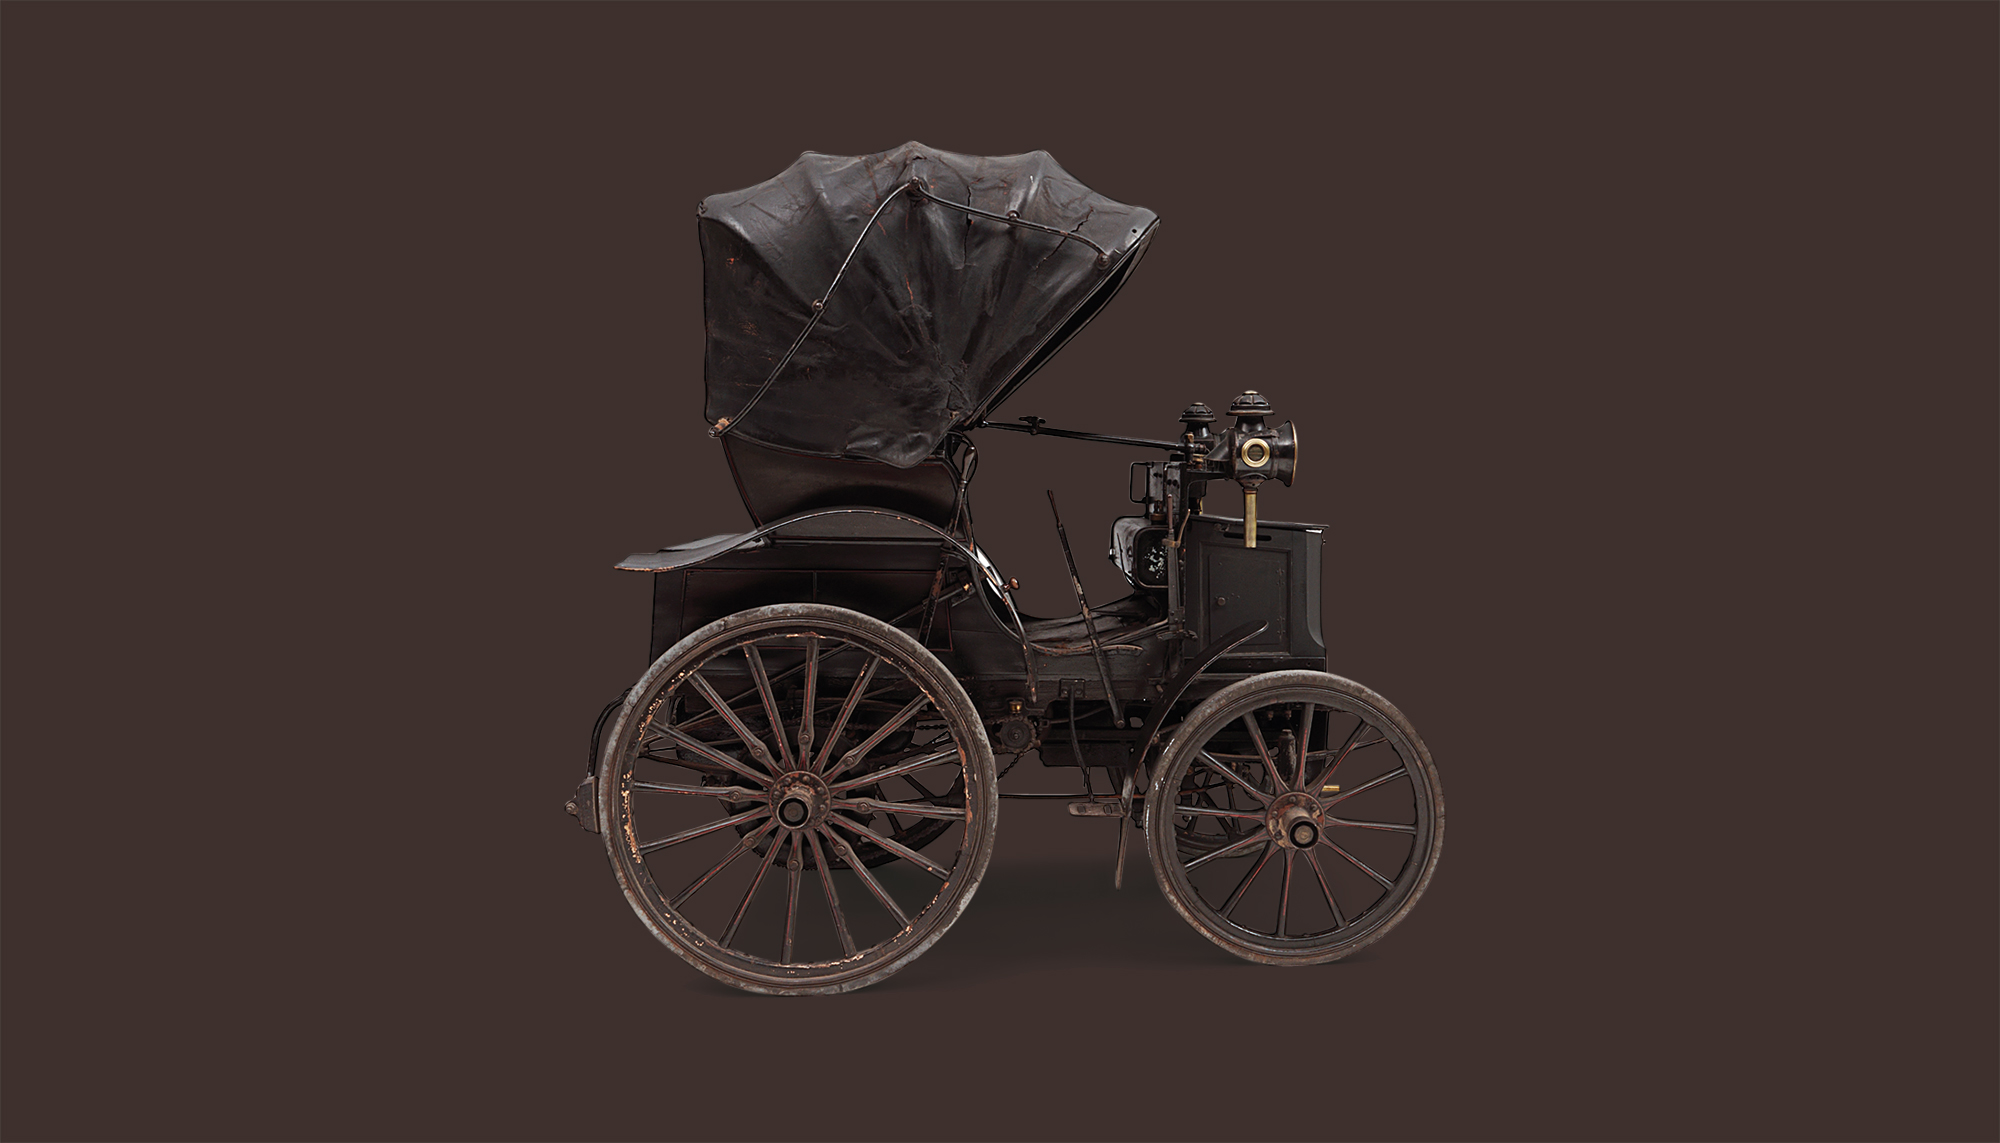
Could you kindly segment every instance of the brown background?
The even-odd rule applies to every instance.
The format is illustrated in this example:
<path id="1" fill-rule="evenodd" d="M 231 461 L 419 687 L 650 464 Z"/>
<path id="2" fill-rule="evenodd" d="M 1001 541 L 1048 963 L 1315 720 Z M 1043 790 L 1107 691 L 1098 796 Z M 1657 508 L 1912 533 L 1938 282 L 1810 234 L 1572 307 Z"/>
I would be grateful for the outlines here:
<path id="1" fill-rule="evenodd" d="M 1994 1138 L 1996 1124 L 1996 7 L 1986 5 L 1053 7 L 54 6 L 0 10 L 5 193 L 4 1111 L 8 1138 L 1084 1137 Z M 743 524 L 699 419 L 700 304 L 694 202 L 771 176 L 803 149 L 862 154 L 912 140 L 972 154 L 1047 148 L 1089 185 L 1164 218 L 1150 258 L 1117 304 L 1005 410 L 1088 429 L 1159 434 L 1185 402 L 1259 387 L 1303 430 L 1301 483 L 1265 496 L 1265 514 L 1331 524 L 1325 591 L 1333 666 L 1397 700 L 1437 756 L 1453 816 L 1440 877 L 1406 925 L 1349 963 L 1289 973 L 1235 962 L 1175 919 L 1144 871 L 1114 895 L 1107 825 L 1009 805 L 992 874 L 959 928 L 894 981 L 848 998 L 772 1002 L 714 986 L 647 938 L 616 891 L 599 848 L 561 813 L 592 716 L 643 668 L 647 584 L 613 559 Z M 1045 612 L 1069 608 L 1041 489 L 1058 488 L 1094 594 L 1114 593 L 1099 537 L 1122 503 L 1124 451 L 1009 437 L 985 442 L 980 538 Z"/>

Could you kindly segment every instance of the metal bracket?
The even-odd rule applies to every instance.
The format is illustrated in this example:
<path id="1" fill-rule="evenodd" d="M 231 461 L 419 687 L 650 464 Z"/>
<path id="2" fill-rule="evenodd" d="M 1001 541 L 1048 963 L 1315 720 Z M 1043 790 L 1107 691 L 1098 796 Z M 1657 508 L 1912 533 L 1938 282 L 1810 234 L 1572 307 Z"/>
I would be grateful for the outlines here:
<path id="1" fill-rule="evenodd" d="M 1114 889 L 1122 889 L 1123 876 L 1129 831 L 1128 826 L 1134 790 L 1134 771 L 1128 767 L 1124 775 L 1118 803 L 1120 822 L 1114 874 Z"/>
<path id="2" fill-rule="evenodd" d="M 565 807 L 566 812 L 578 819 L 578 825 L 588 833 L 599 833 L 595 803 L 595 779 L 587 776 L 575 789 Z"/>

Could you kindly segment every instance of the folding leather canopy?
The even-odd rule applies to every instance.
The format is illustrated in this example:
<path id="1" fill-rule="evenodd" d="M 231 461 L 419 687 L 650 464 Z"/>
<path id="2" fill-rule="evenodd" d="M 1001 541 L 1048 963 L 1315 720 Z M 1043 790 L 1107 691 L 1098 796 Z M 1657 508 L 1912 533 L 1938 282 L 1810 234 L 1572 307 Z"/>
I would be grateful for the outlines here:
<path id="1" fill-rule="evenodd" d="M 847 158 L 808 152 L 779 176 L 747 189 L 708 197 L 698 212 L 705 274 L 707 420 L 722 432 L 764 446 L 811 456 L 861 458 L 909 468 L 933 454 L 951 431 L 972 428 L 1093 317 L 1134 268 L 1157 223 L 1153 212 L 1107 199 L 1076 181 L 1044 151 L 1000 158 L 959 155 L 912 143 L 878 154 Z"/>

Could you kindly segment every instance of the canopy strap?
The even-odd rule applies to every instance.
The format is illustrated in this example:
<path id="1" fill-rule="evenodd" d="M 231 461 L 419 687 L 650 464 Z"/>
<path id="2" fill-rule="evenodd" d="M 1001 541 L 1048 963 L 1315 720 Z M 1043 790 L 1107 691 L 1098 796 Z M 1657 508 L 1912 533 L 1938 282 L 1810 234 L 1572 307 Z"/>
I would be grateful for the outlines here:
<path id="1" fill-rule="evenodd" d="M 930 193 L 918 179 L 912 178 L 896 187 L 885 196 L 862 229 L 821 297 L 811 302 L 811 317 L 766 379 L 733 418 L 723 416 L 710 429 L 710 436 L 719 438 L 736 428 L 776 381 L 822 317 L 833 292 L 882 213 L 897 196 L 907 191 L 915 196 L 973 215 L 1014 226 L 1041 231 L 1082 242 L 1097 252 L 1099 270 L 1107 267 L 1112 256 L 1109 250 L 1074 230 L 1064 230 L 1021 219 L 1018 211 L 1009 211 L 1003 215 L 938 197 Z"/>

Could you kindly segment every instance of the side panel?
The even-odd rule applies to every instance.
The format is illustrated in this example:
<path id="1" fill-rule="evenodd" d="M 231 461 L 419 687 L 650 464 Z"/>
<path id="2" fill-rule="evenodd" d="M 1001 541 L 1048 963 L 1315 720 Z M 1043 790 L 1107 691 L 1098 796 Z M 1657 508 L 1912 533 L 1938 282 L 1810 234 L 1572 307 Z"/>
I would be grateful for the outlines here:
<path id="1" fill-rule="evenodd" d="M 1267 622 L 1265 630 L 1233 651 L 1218 671 L 1324 670 L 1326 653 L 1318 603 L 1323 527 L 1316 525 L 1259 521 L 1256 548 L 1246 548 L 1241 519 L 1201 516 L 1188 522 L 1185 558 L 1185 596 L 1188 616 L 1202 646 L 1250 620 Z"/>
<path id="2" fill-rule="evenodd" d="M 845 607 L 890 622 L 927 598 L 941 555 L 936 543 L 815 541 L 777 542 L 768 546 L 731 552 L 691 567 L 656 573 L 650 653 L 655 658 L 688 633 L 712 621 L 752 607 L 780 603 L 820 602 Z M 948 627 L 940 625 L 931 642 L 948 637 Z"/>

